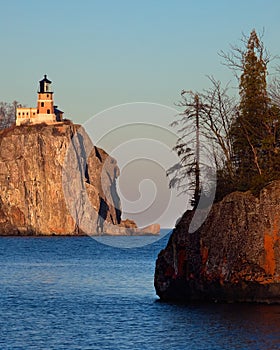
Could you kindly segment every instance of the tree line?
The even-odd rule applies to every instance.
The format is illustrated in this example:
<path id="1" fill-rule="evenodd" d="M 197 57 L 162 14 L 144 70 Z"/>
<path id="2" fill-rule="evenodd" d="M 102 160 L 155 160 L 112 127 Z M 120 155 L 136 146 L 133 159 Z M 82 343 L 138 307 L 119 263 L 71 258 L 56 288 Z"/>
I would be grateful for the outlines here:
<path id="1" fill-rule="evenodd" d="M 216 201 L 220 200 L 227 194 L 234 191 L 245 191 L 250 190 L 256 194 L 266 185 L 272 181 L 280 178 L 280 82 L 276 75 L 271 83 L 267 84 L 268 66 L 273 59 L 266 49 L 262 40 L 263 35 L 258 35 L 254 29 L 249 36 L 243 35 L 241 47 L 231 46 L 228 53 L 221 51 L 220 55 L 223 59 L 223 63 L 232 71 L 238 82 L 239 98 L 232 97 L 229 92 L 229 85 L 225 86 L 213 77 L 209 77 L 211 87 L 200 92 L 182 91 L 180 101 L 177 105 L 183 110 L 171 125 L 178 129 L 179 138 L 174 148 L 181 160 L 167 171 L 167 175 L 172 177 L 170 181 L 170 187 L 175 187 L 182 192 L 191 190 L 193 194 L 191 204 L 195 209 L 202 193 L 203 174 L 209 163 L 204 164 L 203 156 L 206 148 L 211 154 L 211 162 L 215 164 Z M 280 68 L 276 69 L 276 73 L 280 73 Z M 186 186 L 186 179 L 190 180 Z"/>

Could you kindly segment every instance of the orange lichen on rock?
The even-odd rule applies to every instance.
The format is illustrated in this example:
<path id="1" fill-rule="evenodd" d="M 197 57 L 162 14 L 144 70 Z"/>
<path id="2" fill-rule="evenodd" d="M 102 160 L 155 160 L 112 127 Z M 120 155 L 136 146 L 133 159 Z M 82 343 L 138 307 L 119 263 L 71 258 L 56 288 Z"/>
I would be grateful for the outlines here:
<path id="1" fill-rule="evenodd" d="M 274 275 L 275 273 L 276 268 L 276 264 L 274 248 L 276 242 L 278 241 L 279 219 L 275 221 L 273 227 L 272 232 L 264 234 L 264 241 L 265 257 L 265 261 L 264 268 L 267 274 L 270 275 Z"/>
<path id="2" fill-rule="evenodd" d="M 202 265 L 205 265 L 208 259 L 209 251 L 208 247 L 202 246 L 201 249 L 201 259 Z"/>

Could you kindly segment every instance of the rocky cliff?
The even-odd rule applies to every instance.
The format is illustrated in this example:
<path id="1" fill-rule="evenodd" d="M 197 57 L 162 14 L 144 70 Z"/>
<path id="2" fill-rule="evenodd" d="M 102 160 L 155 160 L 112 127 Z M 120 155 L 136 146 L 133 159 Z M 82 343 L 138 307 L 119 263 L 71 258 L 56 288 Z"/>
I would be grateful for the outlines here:
<path id="1" fill-rule="evenodd" d="M 195 212 L 189 211 L 185 213 L 174 229 L 167 246 L 158 256 L 155 273 L 155 289 L 161 299 L 187 302 L 192 301 L 251 302 L 280 303 L 280 181 L 271 184 L 262 190 L 258 199 L 249 193 L 233 193 L 224 198 L 221 202 L 214 204 L 205 222 L 196 232 L 190 234 L 188 229 Z"/>
<path id="2" fill-rule="evenodd" d="M 70 123 L 61 123 L 50 125 L 39 125 L 15 127 L 1 131 L 0 136 L 0 235 L 15 235 L 32 234 L 36 235 L 69 234 L 83 234 L 85 225 L 88 219 L 93 234 L 97 232 L 100 225 L 106 223 L 115 225 L 121 223 L 121 211 L 120 202 L 116 188 L 116 179 L 119 173 L 116 161 L 103 150 L 93 146 L 81 126 Z M 89 216 L 86 205 L 88 199 L 96 215 Z M 76 205 L 77 216 L 72 214 L 71 203 Z M 68 154 L 68 164 L 64 163 L 71 145 L 74 152 Z M 74 135 L 77 135 L 72 146 L 71 141 Z M 83 225 L 78 225 L 82 217 L 84 221 Z M 83 199 L 86 192 L 87 201 Z"/>

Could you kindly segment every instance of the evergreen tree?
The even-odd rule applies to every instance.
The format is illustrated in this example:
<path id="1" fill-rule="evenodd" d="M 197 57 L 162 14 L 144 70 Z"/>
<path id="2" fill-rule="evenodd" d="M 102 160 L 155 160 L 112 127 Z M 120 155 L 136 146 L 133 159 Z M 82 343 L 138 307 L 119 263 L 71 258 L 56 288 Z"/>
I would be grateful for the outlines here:
<path id="1" fill-rule="evenodd" d="M 267 70 L 266 63 L 263 57 L 263 46 L 254 29 L 248 39 L 247 48 L 243 58 L 243 71 L 241 76 L 239 85 L 240 101 L 236 119 L 232 126 L 231 131 L 238 186 L 237 187 L 241 190 L 256 188 L 263 185 L 271 179 L 271 173 L 274 172 L 278 157 L 275 157 L 277 144 L 278 130 L 278 118 L 279 114 L 278 109 L 272 106 L 267 92 L 267 82 L 266 84 Z"/>

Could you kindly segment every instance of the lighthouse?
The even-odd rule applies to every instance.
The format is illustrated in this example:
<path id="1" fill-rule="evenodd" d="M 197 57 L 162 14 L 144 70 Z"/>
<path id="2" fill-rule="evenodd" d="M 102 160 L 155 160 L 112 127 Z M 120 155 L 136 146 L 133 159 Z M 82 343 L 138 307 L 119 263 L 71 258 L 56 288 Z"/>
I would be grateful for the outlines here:
<path id="1" fill-rule="evenodd" d="M 54 122 L 56 121 L 56 117 L 54 111 L 53 93 L 51 89 L 51 83 L 52 83 L 47 77 L 47 75 L 44 75 L 44 79 L 42 79 L 39 83 L 38 97 L 37 104 L 37 118 L 43 121 L 48 122 Z"/>
<path id="2" fill-rule="evenodd" d="M 29 124 L 37 124 L 42 123 L 51 124 L 63 121 L 63 112 L 56 107 L 58 106 L 54 106 L 53 92 L 51 86 L 51 82 L 45 74 L 44 77 L 39 83 L 37 102 L 37 108 L 23 107 L 17 108 L 16 115 L 16 125 Z"/>

